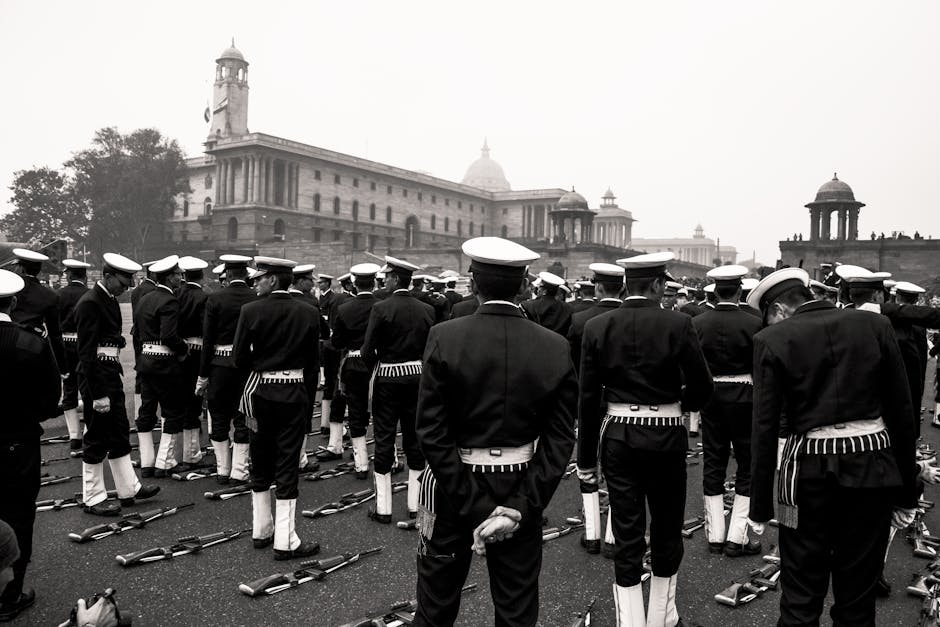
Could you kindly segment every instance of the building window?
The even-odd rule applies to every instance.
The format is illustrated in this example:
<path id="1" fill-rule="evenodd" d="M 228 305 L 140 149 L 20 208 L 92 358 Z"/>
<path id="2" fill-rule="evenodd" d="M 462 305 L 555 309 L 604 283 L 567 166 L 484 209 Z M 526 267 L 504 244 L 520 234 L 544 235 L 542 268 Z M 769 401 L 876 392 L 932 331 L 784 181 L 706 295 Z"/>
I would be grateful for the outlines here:
<path id="1" fill-rule="evenodd" d="M 376 218 L 376 206 L 373 202 L 370 205 L 370 220 L 375 220 Z"/>
<path id="2" fill-rule="evenodd" d="M 188 217 L 189 213 L 189 201 L 184 199 L 183 203 L 182 214 L 183 212 L 183 217 Z"/>
<path id="3" fill-rule="evenodd" d="M 211 215 L 212 207 L 212 202 L 210 198 L 208 197 L 207 196 L 204 200 L 204 215 L 207 216 Z"/>
<path id="4" fill-rule="evenodd" d="M 508 229 L 506 225 L 501 226 L 501 237 L 503 238 L 507 238 L 508 236 Z"/>
<path id="5" fill-rule="evenodd" d="M 316 212 L 320 212 L 321 208 L 321 197 L 319 193 L 315 193 L 313 199 L 313 210 Z"/>
<path id="6" fill-rule="evenodd" d="M 392 194 L 392 186 L 388 185 L 390 186 L 387 186 L 387 194 Z"/>
<path id="7" fill-rule="evenodd" d="M 227 237 L 228 241 L 236 241 L 238 238 L 238 222 L 236 218 L 233 217 L 228 220 L 227 227 Z"/>
<path id="8" fill-rule="evenodd" d="M 485 228 L 483 224 L 481 224 L 480 227 L 480 235 L 481 237 L 485 235 Z"/>
<path id="9" fill-rule="evenodd" d="M 462 207 L 462 201 L 458 201 L 457 205 L 458 209 L 461 209 Z M 471 212 L 473 211 L 473 207 L 471 204 L 470 208 Z"/>
<path id="10" fill-rule="evenodd" d="M 405 225 L 405 248 L 415 248 L 417 241 L 418 225 L 418 221 L 417 217 L 412 215 L 407 218 Z"/>
<path id="11" fill-rule="evenodd" d="M 322 233 L 322 229 L 318 228 L 312 228 L 312 234 L 313 240 L 316 244 L 317 243 L 321 241 Z"/>
<path id="12" fill-rule="evenodd" d="M 359 184 L 359 182 L 357 178 L 354 178 L 353 181 L 353 186 L 357 188 L 358 188 Z"/>
<path id="13" fill-rule="evenodd" d="M 445 198 L 445 206 L 449 206 L 450 205 L 449 200 L 448 198 Z"/>
<path id="14" fill-rule="evenodd" d="M 275 239 L 280 241 L 284 241 L 286 236 L 286 230 L 284 221 L 281 219 L 277 219 L 274 224 L 274 235 Z"/>
<path id="15" fill-rule="evenodd" d="M 334 177 L 334 184 L 340 184 L 341 182 L 341 178 L 339 174 L 335 174 Z"/>
<path id="16" fill-rule="evenodd" d="M 436 195 L 432 195 L 431 198 L 431 202 L 432 204 L 436 204 Z"/>
<path id="17" fill-rule="evenodd" d="M 502 214 L 505 215 L 507 215 L 507 209 L 505 206 L 502 210 Z"/>
<path id="18" fill-rule="evenodd" d="M 370 182 L 370 189 L 371 191 L 375 191 L 376 189 L 376 183 L 374 182 Z"/>
<path id="19" fill-rule="evenodd" d="M 205 189 L 212 189 L 213 181 L 213 179 L 211 175 L 207 174 L 204 181 L 204 185 Z"/>
<path id="20" fill-rule="evenodd" d="M 386 246 L 388 250 L 392 249 L 394 242 L 394 238 L 392 237 L 386 237 Z"/>
<path id="21" fill-rule="evenodd" d="M 462 236 L 462 220 L 458 219 L 457 224 L 457 234 L 459 237 Z"/>
<path id="22" fill-rule="evenodd" d="M 417 194 L 417 198 L 419 202 L 423 200 L 423 194 L 422 192 L 418 192 Z"/>
<path id="23" fill-rule="evenodd" d="M 321 171 L 319 170 L 315 170 L 314 172 L 314 176 L 315 180 L 321 180 Z"/>
<path id="24" fill-rule="evenodd" d="M 342 237 L 342 231 L 340 230 L 334 230 L 333 233 L 333 241 L 340 241 Z"/>
<path id="25" fill-rule="evenodd" d="M 474 224 L 471 220 L 469 223 L 469 235 L 470 237 L 474 237 Z"/>
<path id="26" fill-rule="evenodd" d="M 333 213 L 337 215 L 340 213 L 340 197 L 336 196 L 333 201 Z"/>
<path id="27" fill-rule="evenodd" d="M 368 251 L 374 253 L 377 237 L 378 236 L 373 235 L 369 234 L 371 235 L 368 235 Z"/>
<path id="28" fill-rule="evenodd" d="M 430 225 L 432 230 L 436 230 L 436 214 L 432 214 L 430 218 Z"/>
<path id="29" fill-rule="evenodd" d="M 481 206 L 481 214 L 484 214 L 485 216 L 485 210 L 486 210 L 485 206 Z"/>
<path id="30" fill-rule="evenodd" d="M 391 224 L 392 220 L 392 209 L 389 205 L 386 210 L 386 222 Z"/>
<path id="31" fill-rule="evenodd" d="M 407 197 L 408 195 L 408 190 L 405 188 L 403 188 L 402 191 L 402 195 L 403 197 Z"/>
<path id="32" fill-rule="evenodd" d="M 449 217 L 446 217 L 445 215 L 444 222 L 444 230 L 445 232 L 449 232 Z"/>
<path id="33" fill-rule="evenodd" d="M 357 200 L 354 200 L 352 204 L 352 217 L 354 221 L 358 221 L 358 216 L 359 204 Z"/>
<path id="34" fill-rule="evenodd" d="M 352 250 L 359 250 L 359 240 L 360 234 L 357 232 L 353 232 L 352 235 Z"/>

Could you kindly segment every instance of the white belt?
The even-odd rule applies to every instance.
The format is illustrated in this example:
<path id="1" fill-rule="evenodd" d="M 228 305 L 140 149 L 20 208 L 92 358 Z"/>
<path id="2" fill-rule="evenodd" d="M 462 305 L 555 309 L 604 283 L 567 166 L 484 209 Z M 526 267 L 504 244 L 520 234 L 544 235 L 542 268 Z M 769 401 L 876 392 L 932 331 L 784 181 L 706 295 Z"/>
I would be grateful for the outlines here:
<path id="1" fill-rule="evenodd" d="M 753 379 L 751 374 L 747 373 L 746 374 L 726 375 L 713 376 L 713 381 L 716 383 L 736 383 L 753 385 Z"/>
<path id="2" fill-rule="evenodd" d="M 100 359 L 115 360 L 119 358 L 119 353 L 120 349 L 115 346 L 98 346 L 96 349 L 96 357 Z"/>
<path id="3" fill-rule="evenodd" d="M 66 332 L 62 334 L 62 338 L 63 342 L 78 342 L 78 336 L 76 332 Z"/>
<path id="4" fill-rule="evenodd" d="M 812 429 L 806 434 L 806 438 L 811 439 L 821 439 L 842 438 L 872 435 L 885 430 L 885 426 L 882 417 L 871 419 L 866 419 L 825 426 Z"/>
<path id="5" fill-rule="evenodd" d="M 607 416 L 622 417 L 668 418 L 682 418 L 682 411 L 679 403 L 673 403 L 658 405 L 644 405 L 608 402 L 606 412 Z"/>
<path id="6" fill-rule="evenodd" d="M 154 356 L 172 356 L 174 353 L 171 348 L 162 344 L 150 343 L 143 343 L 141 352 L 143 355 Z"/>
<path id="7" fill-rule="evenodd" d="M 201 349 L 203 345 L 203 338 L 199 337 L 189 337 L 183 339 L 184 343 L 191 347 L 197 347 Z"/>
<path id="8" fill-rule="evenodd" d="M 233 349 L 233 344 L 229 344 L 227 345 L 216 345 L 214 351 L 215 356 L 224 357 L 228 357 L 232 355 Z"/>
<path id="9" fill-rule="evenodd" d="M 378 363 L 377 376 L 386 377 L 397 377 L 415 375 L 420 375 L 422 372 L 422 360 L 414 360 L 412 361 L 390 363 Z"/>
<path id="10" fill-rule="evenodd" d="M 471 448 L 459 448 L 458 453 L 463 463 L 472 466 L 472 470 L 503 470 L 511 466 L 518 466 L 520 470 L 532 459 L 535 449 L 535 441 L 524 445 L 515 447 Z"/>
<path id="11" fill-rule="evenodd" d="M 261 381 L 264 383 L 271 383 L 304 382 L 304 375 L 302 369 L 286 369 L 288 370 L 266 371 L 260 372 Z"/>
<path id="12" fill-rule="evenodd" d="M 357 350 L 352 350 L 347 353 L 347 358 L 352 357 L 360 357 L 361 359 L 361 349 L 355 349 Z"/>

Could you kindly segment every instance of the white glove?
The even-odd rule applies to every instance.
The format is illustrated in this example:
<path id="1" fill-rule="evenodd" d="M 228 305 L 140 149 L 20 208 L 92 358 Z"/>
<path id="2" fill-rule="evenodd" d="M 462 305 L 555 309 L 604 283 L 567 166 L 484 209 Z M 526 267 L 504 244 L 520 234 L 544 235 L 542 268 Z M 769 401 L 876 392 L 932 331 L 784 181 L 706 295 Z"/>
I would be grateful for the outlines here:
<path id="1" fill-rule="evenodd" d="M 109 413 L 111 408 L 110 404 L 110 400 L 107 396 L 102 398 L 93 400 L 93 410 L 99 413 Z"/>
<path id="2" fill-rule="evenodd" d="M 208 386 L 208 377 L 203 377 L 199 376 L 197 379 L 195 390 L 195 395 L 200 396 L 204 396 Z"/>
<path id="3" fill-rule="evenodd" d="M 892 514 L 891 526 L 899 530 L 904 529 L 911 525 L 915 519 L 916 509 L 899 508 L 895 507 Z"/>
<path id="4" fill-rule="evenodd" d="M 584 469 L 577 467 L 577 473 L 578 479 L 583 483 L 591 485 L 596 485 L 598 481 L 597 471 L 596 468 Z"/>
<path id="5" fill-rule="evenodd" d="M 765 523 L 756 522 L 748 518 L 747 522 L 756 535 L 762 536 L 764 532 L 766 527 Z"/>
<path id="6" fill-rule="evenodd" d="M 518 528 L 522 517 L 521 512 L 512 508 L 497 506 L 488 518 L 481 523 L 473 532 L 473 539 L 472 550 L 479 555 L 486 555 L 486 544 L 511 538 L 513 534 Z"/>
<path id="7" fill-rule="evenodd" d="M 116 605 L 112 600 L 106 597 L 100 597 L 90 608 L 86 607 L 86 603 L 85 599 L 79 599 L 77 603 L 76 612 L 76 624 L 80 627 L 115 627 L 119 624 L 116 613 Z"/>
<path id="8" fill-rule="evenodd" d="M 940 483 L 940 468 L 933 466 L 928 461 L 922 461 L 917 463 L 920 469 L 918 476 L 919 478 L 927 483 L 934 484 Z"/>

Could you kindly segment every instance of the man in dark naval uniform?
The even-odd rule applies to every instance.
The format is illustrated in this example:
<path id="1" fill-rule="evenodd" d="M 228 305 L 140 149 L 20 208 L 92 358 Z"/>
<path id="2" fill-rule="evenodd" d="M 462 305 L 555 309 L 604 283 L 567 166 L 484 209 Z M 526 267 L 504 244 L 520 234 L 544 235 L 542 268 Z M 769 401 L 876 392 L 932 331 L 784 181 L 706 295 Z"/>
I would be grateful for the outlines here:
<path id="1" fill-rule="evenodd" d="M 329 324 L 325 317 L 321 315 L 318 303 L 312 292 L 314 281 L 313 270 L 317 267 L 313 264 L 302 264 L 295 266 L 292 270 L 292 283 L 288 290 L 289 295 L 310 307 L 312 315 L 319 326 L 321 343 L 329 338 Z M 313 412 L 319 380 L 319 372 L 305 372 L 304 377 L 310 402 L 305 414 L 307 418 L 307 423 L 298 461 L 300 473 L 316 471 L 319 467 L 319 463 L 310 460 L 307 451 L 308 434 L 313 432 Z"/>
<path id="2" fill-rule="evenodd" d="M 78 399 L 79 395 L 77 377 L 78 356 L 77 351 L 77 329 L 73 311 L 76 304 L 87 291 L 87 269 L 91 265 L 74 259 L 66 259 L 62 262 L 66 269 L 68 284 L 58 291 L 59 317 L 61 324 L 65 362 L 62 369 L 70 374 L 63 381 L 63 394 L 60 406 L 69 432 L 71 450 L 82 450 L 82 426 L 78 414 Z"/>
<path id="3" fill-rule="evenodd" d="M 693 323 L 715 384 L 715 389 L 701 413 L 703 424 L 703 483 L 706 533 L 710 552 L 735 557 L 759 553 L 762 545 L 757 541 L 749 542 L 747 520 L 750 502 L 751 430 L 753 384 L 753 337 L 762 327 L 761 320 L 743 310 L 739 305 L 743 277 L 749 272 L 745 266 L 727 265 L 711 269 L 706 275 L 715 281 L 715 291 L 718 301 L 714 309 L 694 318 Z M 727 534 L 724 515 L 724 485 L 732 445 L 736 462 L 734 502 Z"/>
<path id="4" fill-rule="evenodd" d="M 29 250 L 17 248 L 12 251 L 17 260 L 12 269 L 23 278 L 25 286 L 17 296 L 15 307 L 10 313 L 13 321 L 48 339 L 63 379 L 69 374 L 64 354 L 57 293 L 40 283 L 37 277 L 42 268 L 42 263 L 50 259 L 45 255 Z"/>
<path id="5" fill-rule="evenodd" d="M 157 288 L 140 299 L 135 316 L 134 328 L 141 351 L 136 367 L 141 383 L 142 404 L 136 420 L 142 476 L 168 477 L 177 470 L 176 447 L 183 431 L 187 394 L 182 365 L 189 349 L 179 334 L 179 302 L 174 292 L 179 287 L 181 279 L 177 255 L 171 255 L 152 264 L 149 269 L 157 282 Z M 162 431 L 158 451 L 154 457 L 153 430 L 157 423 L 157 411 L 158 405 L 163 421 Z"/>
<path id="6" fill-rule="evenodd" d="M 218 482 L 224 485 L 231 481 L 246 482 L 248 478 L 249 431 L 245 423 L 245 417 L 237 407 L 248 375 L 246 370 L 236 367 L 232 355 L 236 326 L 243 305 L 256 299 L 254 291 L 247 286 L 248 264 L 252 258 L 234 254 L 220 255 L 226 277 L 226 287 L 207 295 L 203 331 L 203 350 L 201 354 L 200 375 L 197 381 L 197 394 L 205 394 L 210 424 L 210 439 L 215 452 Z"/>
<path id="7" fill-rule="evenodd" d="M 369 462 L 366 444 L 366 436 L 369 420 L 369 383 L 371 371 L 362 357 L 361 349 L 373 306 L 379 301 L 372 294 L 376 274 L 381 269 L 377 264 L 364 263 L 353 266 L 349 271 L 353 277 L 357 294 L 338 308 L 332 336 L 332 345 L 342 353 L 339 376 L 343 396 L 348 401 L 349 417 L 349 430 L 352 441 L 356 478 L 362 480 L 367 479 Z"/>
<path id="8" fill-rule="evenodd" d="M 607 263 L 593 263 L 588 267 L 594 274 L 594 281 L 591 287 L 597 300 L 594 305 L 573 315 L 568 335 L 572 359 L 577 371 L 580 365 L 582 340 L 585 324 L 591 319 L 620 307 L 622 300 L 624 269 L 620 266 Z M 580 482 L 580 488 L 582 497 L 585 523 L 585 532 L 580 542 L 589 554 L 598 554 L 601 549 L 601 532 L 599 490 L 598 484 Z M 604 541 L 608 544 L 613 545 L 610 515 L 608 511 L 608 523 Z"/>
<path id="9" fill-rule="evenodd" d="M 546 272 L 540 272 L 538 276 L 540 283 L 538 290 L 538 295 L 535 299 L 523 301 L 521 305 L 529 319 L 549 329 L 566 337 L 571 323 L 571 312 L 565 303 L 558 300 L 558 293 L 560 288 L 564 283 L 564 279 L 552 273 Z"/>
<path id="10" fill-rule="evenodd" d="M 407 500 L 409 515 L 416 516 L 418 493 L 418 477 L 426 462 L 415 438 L 415 417 L 422 364 L 421 360 L 429 331 L 435 320 L 433 308 L 414 297 L 407 289 L 412 276 L 419 266 L 386 255 L 386 284 L 391 291 L 391 296 L 373 305 L 361 350 L 362 357 L 369 369 L 373 371 L 373 382 L 370 407 L 373 418 L 373 433 L 375 441 L 373 468 L 376 494 L 375 510 L 369 516 L 378 523 L 390 524 L 392 511 L 391 472 L 395 455 L 396 426 L 401 425 L 402 443 L 409 470 Z"/>
<path id="11" fill-rule="evenodd" d="M 199 463 L 203 457 L 200 438 L 203 400 L 196 392 L 196 385 L 201 364 L 203 347 L 203 328 L 207 295 L 203 287 L 204 271 L 208 266 L 207 261 L 191 256 L 185 256 L 179 259 L 179 267 L 183 274 L 183 280 L 177 293 L 179 304 L 179 335 L 187 346 L 189 352 L 182 364 L 184 403 L 184 410 L 182 438 L 182 462 L 192 465 Z"/>
<path id="12" fill-rule="evenodd" d="M 136 371 L 136 365 L 140 359 L 140 352 L 141 348 L 137 339 L 137 334 L 134 325 L 138 303 L 143 296 L 156 289 L 156 283 L 150 273 L 149 268 L 155 261 L 150 261 L 141 264 L 145 272 L 145 276 L 132 290 L 130 295 L 131 309 L 131 332 L 135 361 L 134 407 L 134 414 L 135 418 L 140 414 L 143 403 L 140 390 L 140 378 Z M 150 412 L 156 412 L 156 408 L 144 409 L 145 413 Z"/>
<path id="13" fill-rule="evenodd" d="M 594 307 L 597 302 L 595 291 L 595 285 L 589 280 L 584 279 L 574 283 L 574 292 L 575 298 L 567 304 L 572 314 L 572 316 L 577 313 Z"/>
<path id="14" fill-rule="evenodd" d="M 341 395 L 336 395 L 340 354 L 332 345 L 328 337 L 321 342 L 322 352 L 322 365 L 324 373 L 324 383 L 321 404 L 321 422 L 320 426 L 321 434 L 327 437 L 331 436 L 330 425 L 334 412 L 339 424 L 342 424 L 345 413 L 345 402 Z M 351 296 L 344 292 L 336 292 L 332 290 L 332 284 L 333 276 L 321 273 L 318 277 L 318 287 L 321 292 L 319 303 L 320 312 L 327 324 L 331 329 L 339 305 L 346 301 Z M 317 458 L 323 461 L 339 459 L 334 452 L 325 453 L 321 451 Z"/>
<path id="15" fill-rule="evenodd" d="M 3 418 L 0 422 L 0 473 L 4 488 L 3 497 L 0 501 L 0 519 L 13 527 L 20 555 L 13 564 L 13 576 L 0 595 L 0 621 L 10 621 L 35 602 L 35 591 L 24 587 L 25 573 L 32 554 L 33 527 L 36 510 L 35 502 L 40 488 L 41 458 L 39 439 L 43 432 L 40 422 L 56 415 L 61 382 L 51 348 L 42 338 L 22 328 L 11 320 L 10 311 L 15 305 L 16 295 L 24 288 L 25 282 L 20 276 L 6 270 L 0 270 L 0 393 L 4 399 Z"/>
<path id="16" fill-rule="evenodd" d="M 884 317 L 837 308 L 827 301 L 811 300 L 808 274 L 800 268 L 786 268 L 768 275 L 749 296 L 749 304 L 761 310 L 767 327 L 755 336 L 752 462 L 750 521 L 757 534 L 775 514 L 773 481 L 781 416 L 785 416 L 785 441 L 780 464 L 776 514 L 779 530 L 782 575 L 779 625 L 818 625 L 831 578 L 834 600 L 830 613 L 835 625 L 875 625 L 875 585 L 881 571 L 890 525 L 903 529 L 913 520 L 917 493 L 911 401 L 899 349 L 890 324 Z"/>
<path id="17" fill-rule="evenodd" d="M 292 268 L 297 264 L 289 260 L 257 256 L 255 260 L 258 271 L 255 275 L 256 290 L 261 299 L 243 305 L 235 334 L 233 354 L 236 367 L 251 371 L 240 403 L 251 433 L 253 541 L 256 548 L 265 548 L 273 543 L 275 560 L 284 560 L 312 555 L 319 551 L 319 543 L 301 541 L 295 527 L 299 469 L 297 464 L 307 423 L 305 413 L 311 403 L 304 380 L 305 373 L 318 371 L 318 351 L 319 324 L 310 314 L 309 306 L 291 297 L 287 290 L 292 281 Z M 270 485 L 275 482 L 275 513 L 272 518 Z"/>
<path id="18" fill-rule="evenodd" d="M 609 491 L 616 547 L 614 557 L 616 583 L 614 589 L 619 626 L 673 627 L 680 621 L 675 604 L 677 573 L 683 554 L 682 527 L 686 497 L 686 453 L 689 441 L 683 422 L 683 411 L 699 411 L 712 392 L 713 382 L 689 316 L 660 308 L 667 275 L 666 265 L 675 255 L 663 252 L 640 255 L 616 262 L 624 267 L 627 297 L 620 308 L 586 322 L 582 346 L 579 419 L 578 478 L 585 483 L 597 482 L 600 460 Z M 648 614 L 644 610 L 641 582 L 644 556 L 647 506 L 650 513 L 650 544 L 652 567 Z"/>
<path id="19" fill-rule="evenodd" d="M 469 284 L 470 292 L 453 305 L 450 312 L 450 319 L 454 319 L 473 314 L 479 306 L 479 301 L 476 294 L 476 290 L 472 277 Z"/>
<path id="20" fill-rule="evenodd" d="M 79 384 L 84 406 L 85 431 L 83 442 L 83 497 L 84 511 L 89 514 L 111 516 L 120 514 L 121 508 L 108 500 L 104 479 L 103 460 L 107 457 L 121 505 L 132 506 L 136 499 L 150 498 L 160 491 L 158 486 L 140 484 L 131 462 L 128 422 L 119 352 L 125 346 L 120 308 L 117 298 L 133 284 L 133 274 L 141 270 L 141 266 L 120 255 L 106 252 L 103 256 L 102 278 L 79 301 L 74 310 L 78 336 Z"/>
<path id="21" fill-rule="evenodd" d="M 526 320 L 513 301 L 526 287 L 526 265 L 538 259 L 538 254 L 508 240 L 484 236 L 463 243 L 482 304 L 475 314 L 440 324 L 431 329 L 424 356 L 417 424 L 419 443 L 428 460 L 428 468 L 422 476 L 420 504 L 416 625 L 423 627 L 453 625 L 459 608 L 461 590 L 469 569 L 473 551 L 486 555 L 497 625 L 532 626 L 537 623 L 539 607 L 538 581 L 542 558 L 541 517 L 557 487 L 573 449 L 577 383 L 568 345 L 562 337 Z"/>

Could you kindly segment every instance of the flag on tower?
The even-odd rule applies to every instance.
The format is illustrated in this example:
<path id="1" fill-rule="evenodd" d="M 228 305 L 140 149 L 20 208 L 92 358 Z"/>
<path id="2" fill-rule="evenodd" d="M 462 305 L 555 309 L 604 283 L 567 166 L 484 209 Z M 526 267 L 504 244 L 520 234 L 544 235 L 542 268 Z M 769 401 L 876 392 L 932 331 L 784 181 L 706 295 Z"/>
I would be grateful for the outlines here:
<path id="1" fill-rule="evenodd" d="M 228 103 L 227 97 L 225 97 L 216 105 L 212 112 L 217 113 L 222 110 L 226 108 Z"/>
<path id="2" fill-rule="evenodd" d="M 204 112 L 204 119 L 207 124 L 208 122 L 209 124 L 211 115 L 210 114 L 210 108 L 208 104 L 207 105 Z"/>

